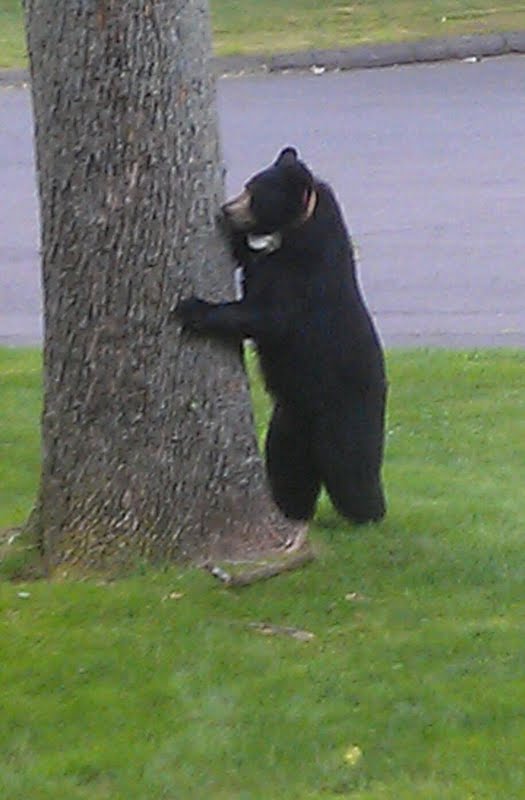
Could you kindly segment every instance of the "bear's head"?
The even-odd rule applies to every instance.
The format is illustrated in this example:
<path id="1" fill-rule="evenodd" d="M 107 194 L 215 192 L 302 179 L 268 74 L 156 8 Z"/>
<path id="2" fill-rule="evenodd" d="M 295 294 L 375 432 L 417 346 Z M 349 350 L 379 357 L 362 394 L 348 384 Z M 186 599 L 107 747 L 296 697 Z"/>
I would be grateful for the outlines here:
<path id="1" fill-rule="evenodd" d="M 242 193 L 223 205 L 222 210 L 226 222 L 233 231 L 250 234 L 263 235 L 279 232 L 301 224 L 309 218 L 314 211 L 316 200 L 313 175 L 299 158 L 296 150 L 291 146 L 282 150 L 274 163 L 248 180 Z"/>

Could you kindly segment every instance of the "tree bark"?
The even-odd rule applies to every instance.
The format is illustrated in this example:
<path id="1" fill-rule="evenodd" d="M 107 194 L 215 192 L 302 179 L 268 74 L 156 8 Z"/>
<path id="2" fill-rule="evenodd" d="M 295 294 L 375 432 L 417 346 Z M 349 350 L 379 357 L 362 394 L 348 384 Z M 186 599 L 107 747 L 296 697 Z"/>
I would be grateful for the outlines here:
<path id="1" fill-rule="evenodd" d="M 137 556 L 204 562 L 217 557 L 249 557 L 300 540 L 304 528 L 282 518 L 269 498 L 256 443 L 247 382 L 239 349 L 183 336 L 170 313 L 180 296 L 194 293 L 216 299 L 232 296 L 232 263 L 214 223 L 224 193 L 206 0 L 82 0 L 25 0 L 31 69 L 41 213 L 45 329 L 44 362 L 43 458 L 40 491 L 33 522 L 50 569 L 65 563 L 97 568 L 127 563 Z"/>

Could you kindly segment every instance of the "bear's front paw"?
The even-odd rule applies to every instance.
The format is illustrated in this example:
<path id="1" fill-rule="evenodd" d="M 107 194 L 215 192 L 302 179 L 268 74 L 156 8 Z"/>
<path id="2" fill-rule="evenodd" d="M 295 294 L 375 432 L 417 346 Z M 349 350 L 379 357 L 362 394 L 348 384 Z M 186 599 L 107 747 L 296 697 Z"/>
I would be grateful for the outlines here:
<path id="1" fill-rule="evenodd" d="M 174 310 L 174 313 L 181 323 L 184 330 L 195 332 L 203 330 L 209 307 L 209 303 L 195 296 L 180 301 Z"/>

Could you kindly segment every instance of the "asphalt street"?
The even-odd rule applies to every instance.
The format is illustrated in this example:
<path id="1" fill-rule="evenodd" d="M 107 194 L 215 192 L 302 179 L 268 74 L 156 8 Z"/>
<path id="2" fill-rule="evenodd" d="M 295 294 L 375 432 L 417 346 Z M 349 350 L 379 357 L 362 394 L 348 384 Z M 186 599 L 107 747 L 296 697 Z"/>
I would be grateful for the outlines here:
<path id="1" fill-rule="evenodd" d="M 249 175 L 268 163 L 284 144 L 294 144 L 314 171 L 332 184 L 341 202 L 359 252 L 361 283 L 386 345 L 433 345 L 454 347 L 525 346 L 525 56 L 508 56 L 476 62 L 452 62 L 315 75 L 310 73 L 278 74 L 222 79 L 219 83 L 219 111 L 228 193 L 236 192 Z M 0 344 L 38 343 L 41 333 L 37 208 L 29 91 L 23 88 L 1 86 L 0 95 Z"/>

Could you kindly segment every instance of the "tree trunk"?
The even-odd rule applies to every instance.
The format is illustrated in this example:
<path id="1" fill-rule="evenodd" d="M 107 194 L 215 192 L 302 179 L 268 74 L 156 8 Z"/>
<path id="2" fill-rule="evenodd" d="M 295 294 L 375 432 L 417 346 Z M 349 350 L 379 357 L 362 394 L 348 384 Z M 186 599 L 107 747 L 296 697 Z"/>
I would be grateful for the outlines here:
<path id="1" fill-rule="evenodd" d="M 203 0 L 83 0 L 25 0 L 31 66 L 41 209 L 45 331 L 44 360 L 43 462 L 39 497 L 33 520 L 50 569 L 64 563 L 96 568 L 128 562 L 134 558 L 207 560 L 214 557 L 249 557 L 299 539 L 303 528 L 282 518 L 269 498 L 255 439 L 247 381 L 239 349 L 183 337 L 170 312 L 179 297 L 194 292 L 217 300 L 230 294 L 232 262 L 214 224 L 223 195 L 223 174 L 219 149 L 207 3 Z"/>

